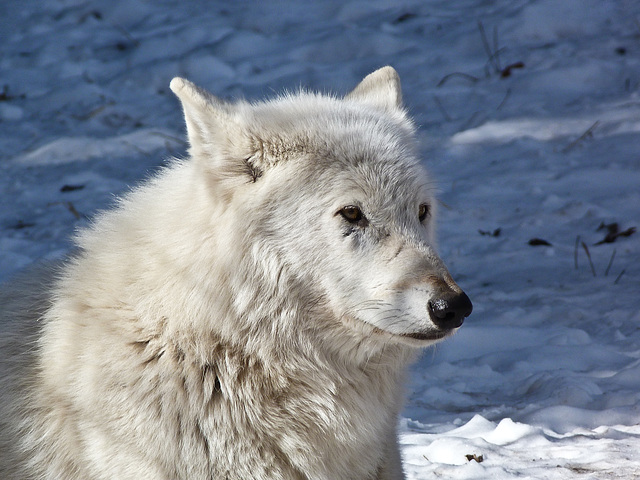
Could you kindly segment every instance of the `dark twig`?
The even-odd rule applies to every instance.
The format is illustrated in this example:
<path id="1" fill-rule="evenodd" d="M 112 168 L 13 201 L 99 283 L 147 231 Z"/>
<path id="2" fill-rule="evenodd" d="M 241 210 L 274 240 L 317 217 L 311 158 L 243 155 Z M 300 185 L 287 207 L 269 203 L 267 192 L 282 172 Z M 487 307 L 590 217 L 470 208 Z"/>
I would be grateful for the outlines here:
<path id="1" fill-rule="evenodd" d="M 47 204 L 48 206 L 59 205 L 63 205 L 77 220 L 87 217 L 80 213 L 79 213 L 71 201 L 63 201 L 61 202 L 52 202 Z"/>
<path id="2" fill-rule="evenodd" d="M 597 121 L 592 125 L 577 139 L 572 142 L 561 150 L 561 153 L 567 153 L 576 146 L 587 138 L 591 138 L 596 127 L 599 125 L 600 121 Z"/>
<path id="3" fill-rule="evenodd" d="M 617 277 L 614 282 L 614 284 L 618 284 L 618 283 L 620 279 L 626 271 L 626 269 L 623 269 Z"/>
<path id="4" fill-rule="evenodd" d="M 135 46 L 139 46 L 140 42 L 136 39 L 123 27 L 117 24 L 113 23 L 110 24 L 119 31 Z"/>
<path id="5" fill-rule="evenodd" d="M 478 20 L 478 26 L 480 33 L 483 46 L 488 57 L 488 61 L 495 71 L 496 72 L 500 71 L 496 63 L 496 55 L 492 50 L 488 40 L 486 34 L 482 21 Z"/>
<path id="6" fill-rule="evenodd" d="M 575 243 L 574 254 L 574 264 L 576 271 L 578 268 L 578 249 L 580 242 L 580 235 L 577 235 Z"/>
<path id="7" fill-rule="evenodd" d="M 616 253 L 616 249 L 614 249 L 611 257 L 607 267 L 606 268 L 604 275 L 605 277 L 608 276 L 609 271 L 613 263 Z"/>
<path id="8" fill-rule="evenodd" d="M 76 209 L 74 205 L 70 202 L 63 202 L 63 203 L 72 215 L 77 219 L 81 219 L 83 217 L 82 216 Z"/>
<path id="9" fill-rule="evenodd" d="M 593 276 L 595 277 L 597 276 L 591 257 L 588 247 L 585 242 L 581 242 L 582 246 L 586 253 L 591 269 Z"/>
<path id="10" fill-rule="evenodd" d="M 506 103 L 511 94 L 511 88 L 508 88 L 504 97 L 502 101 L 497 108 L 497 111 L 501 110 L 502 108 Z"/>
<path id="11" fill-rule="evenodd" d="M 437 107 L 443 115 L 446 121 L 450 122 L 452 119 L 442 104 L 441 100 L 438 96 L 434 95 L 433 97 Z"/>
<path id="12" fill-rule="evenodd" d="M 500 55 L 499 57 L 500 52 L 498 38 L 498 31 L 496 26 L 494 26 L 493 33 L 493 53 L 495 60 L 495 66 L 497 69 L 497 71 L 502 71 L 500 59 Z"/>
<path id="13" fill-rule="evenodd" d="M 172 135 L 169 135 L 162 132 L 152 132 L 149 134 L 161 137 L 172 141 L 182 146 L 188 146 L 187 142 L 179 138 Z"/>
<path id="14" fill-rule="evenodd" d="M 479 81 L 480 80 L 476 77 L 462 72 L 453 72 L 447 75 L 446 75 L 440 80 L 436 86 L 436 87 L 440 87 L 446 83 L 450 78 L 457 77 L 461 77 L 465 79 L 469 80 L 473 83 L 475 83 Z"/>

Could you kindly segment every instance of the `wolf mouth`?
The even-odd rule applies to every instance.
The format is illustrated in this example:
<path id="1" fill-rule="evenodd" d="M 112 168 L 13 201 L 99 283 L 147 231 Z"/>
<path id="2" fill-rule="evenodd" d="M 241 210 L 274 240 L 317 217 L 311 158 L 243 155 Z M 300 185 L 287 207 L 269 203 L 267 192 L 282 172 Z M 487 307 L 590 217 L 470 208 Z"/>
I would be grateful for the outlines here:
<path id="1" fill-rule="evenodd" d="M 438 341 L 446 338 L 454 334 L 457 329 L 450 329 L 437 331 L 402 333 L 394 333 L 379 327 L 373 326 L 374 332 L 384 335 L 390 335 L 393 337 L 422 341 Z M 364 323 L 369 323 L 365 321 Z"/>
<path id="2" fill-rule="evenodd" d="M 448 337 L 454 333 L 455 329 L 450 330 L 433 332 L 424 332 L 406 333 L 398 336 L 424 341 L 434 341 L 441 340 Z"/>

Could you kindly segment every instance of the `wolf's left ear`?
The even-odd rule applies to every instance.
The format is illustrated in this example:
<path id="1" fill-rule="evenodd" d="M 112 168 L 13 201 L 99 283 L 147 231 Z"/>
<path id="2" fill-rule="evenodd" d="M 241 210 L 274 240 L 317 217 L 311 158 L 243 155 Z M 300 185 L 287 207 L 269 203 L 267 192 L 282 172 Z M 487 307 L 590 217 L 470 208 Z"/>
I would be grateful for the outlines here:
<path id="1" fill-rule="evenodd" d="M 364 78 L 345 98 L 349 100 L 354 100 L 372 105 L 385 110 L 396 110 L 402 108 L 402 94 L 400 80 L 399 76 L 394 68 L 387 66 L 375 71 Z"/>

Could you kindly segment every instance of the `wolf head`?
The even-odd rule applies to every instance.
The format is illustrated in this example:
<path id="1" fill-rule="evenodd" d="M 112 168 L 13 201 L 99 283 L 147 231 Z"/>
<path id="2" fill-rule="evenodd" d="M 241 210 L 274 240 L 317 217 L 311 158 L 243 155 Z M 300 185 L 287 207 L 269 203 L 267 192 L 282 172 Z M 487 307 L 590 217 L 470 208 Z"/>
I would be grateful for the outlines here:
<path id="1" fill-rule="evenodd" d="M 296 291 L 322 297 L 336 321 L 355 336 L 423 347 L 454 333 L 472 311 L 471 302 L 453 280 L 435 250 L 434 223 L 436 212 L 432 183 L 418 158 L 414 126 L 403 109 L 399 77 L 393 68 L 385 67 L 369 75 L 345 98 L 303 92 L 260 103 L 226 103 L 184 79 L 174 78 L 170 87 L 183 103 L 191 156 L 214 204 L 235 217 L 233 229 L 247 256 L 253 257 L 253 272 L 244 271 L 243 284 L 259 284 L 263 296 L 245 295 L 246 302 L 270 302 L 270 296 L 293 294 L 277 285 L 287 279 L 299 285 Z"/>

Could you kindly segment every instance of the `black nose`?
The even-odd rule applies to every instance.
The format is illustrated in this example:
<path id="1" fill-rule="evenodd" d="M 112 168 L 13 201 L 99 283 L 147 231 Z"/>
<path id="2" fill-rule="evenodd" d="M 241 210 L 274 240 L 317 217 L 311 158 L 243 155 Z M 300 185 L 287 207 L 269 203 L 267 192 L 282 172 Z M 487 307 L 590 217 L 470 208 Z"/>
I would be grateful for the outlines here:
<path id="1" fill-rule="evenodd" d="M 471 301 L 464 292 L 458 293 L 452 291 L 440 295 L 440 297 L 428 302 L 428 309 L 431 319 L 435 325 L 441 329 L 446 330 L 457 328 L 463 324 L 464 318 L 468 317 L 471 313 L 473 308 Z"/>

